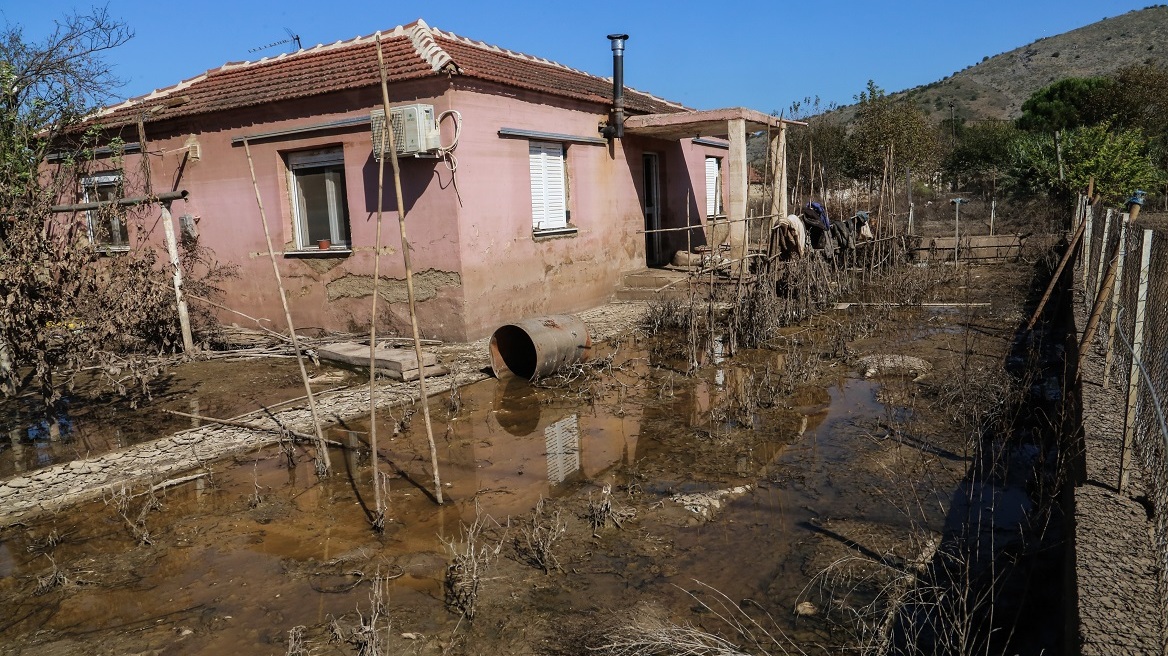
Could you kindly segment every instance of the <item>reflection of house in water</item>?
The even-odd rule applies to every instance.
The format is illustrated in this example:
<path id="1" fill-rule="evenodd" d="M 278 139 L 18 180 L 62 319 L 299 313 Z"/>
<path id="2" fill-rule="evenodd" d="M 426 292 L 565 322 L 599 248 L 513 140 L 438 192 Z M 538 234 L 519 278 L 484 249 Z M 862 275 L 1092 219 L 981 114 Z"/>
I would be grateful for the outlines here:
<path id="1" fill-rule="evenodd" d="M 555 485 L 562 483 L 580 469 L 580 450 L 578 417 L 575 413 L 548 426 L 544 430 L 548 471 L 548 477 L 550 484 Z"/>

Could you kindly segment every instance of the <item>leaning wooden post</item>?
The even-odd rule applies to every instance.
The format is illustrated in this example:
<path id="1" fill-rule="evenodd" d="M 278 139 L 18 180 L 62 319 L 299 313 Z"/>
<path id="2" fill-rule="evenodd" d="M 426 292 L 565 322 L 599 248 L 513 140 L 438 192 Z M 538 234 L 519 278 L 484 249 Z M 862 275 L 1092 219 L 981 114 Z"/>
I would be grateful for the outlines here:
<path id="1" fill-rule="evenodd" d="M 304 363 L 304 359 L 298 336 L 295 330 L 277 262 L 257 180 L 248 140 L 244 138 L 243 142 L 267 244 L 269 257 L 272 265 L 290 336 L 298 364 L 313 422 L 317 453 L 316 461 L 316 473 L 321 477 L 328 475 L 331 469 L 331 461 L 322 431 L 313 394 Z"/>
<path id="2" fill-rule="evenodd" d="M 410 248 L 407 238 L 406 227 L 406 210 L 402 188 L 399 163 L 392 129 L 387 129 L 389 150 L 393 172 L 402 252 L 406 276 L 408 302 L 416 356 L 419 367 L 419 393 L 429 444 L 435 489 L 435 500 L 441 506 L 444 502 L 438 466 L 437 453 L 428 405 L 428 397 L 426 385 L 425 364 L 422 351 L 417 318 L 415 294 L 412 279 Z M 383 99 L 386 124 L 390 123 L 391 117 L 388 105 L 388 94 L 384 87 L 386 76 L 380 33 L 376 37 L 379 66 L 383 82 Z"/>
<path id="3" fill-rule="evenodd" d="M 1076 230 L 1066 250 L 1050 280 L 1044 294 L 1029 321 L 1026 327 L 1027 332 L 1033 328 L 1052 294 L 1065 268 L 1075 253 L 1076 247 L 1081 239 L 1085 228 L 1085 223 L 1079 222 Z"/>
<path id="4" fill-rule="evenodd" d="M 1126 493 L 1129 483 L 1139 389 L 1140 369 L 1143 365 L 1142 356 L 1144 341 L 1144 327 L 1146 315 L 1153 230 L 1149 229 L 1143 231 L 1143 237 L 1136 310 L 1131 351 L 1131 360 L 1129 372 L 1129 383 L 1126 400 L 1126 412 L 1124 426 L 1124 438 L 1121 453 L 1119 487 L 1120 493 Z"/>
<path id="5" fill-rule="evenodd" d="M 1122 287 L 1126 255 L 1126 236 L 1128 231 L 1129 213 L 1123 213 L 1119 236 L 1119 241 L 1117 249 L 1118 260 L 1116 277 L 1114 281 L 1111 297 L 1111 306 L 1103 376 L 1103 385 L 1105 389 L 1109 386 L 1111 365 L 1114 359 L 1114 343 L 1117 326 L 1120 303 L 1120 294 Z"/>
<path id="6" fill-rule="evenodd" d="M 177 310 L 180 326 L 184 352 L 189 354 L 195 352 L 196 348 L 194 344 L 188 309 L 183 291 L 183 277 L 169 202 L 162 202 L 161 221 L 163 225 L 165 240 L 173 275 L 173 285 L 175 293 Z"/>
<path id="7" fill-rule="evenodd" d="M 184 353 L 190 354 L 195 351 L 188 309 L 183 293 L 183 279 L 169 202 L 163 202 L 161 220 L 163 224 L 165 241 L 172 269 L 173 285 L 175 290 L 176 304 Z M 149 198 L 153 196 L 152 187 L 152 176 L 143 118 L 139 116 L 137 124 L 141 162 L 140 166 L 144 179 L 144 195 Z"/>

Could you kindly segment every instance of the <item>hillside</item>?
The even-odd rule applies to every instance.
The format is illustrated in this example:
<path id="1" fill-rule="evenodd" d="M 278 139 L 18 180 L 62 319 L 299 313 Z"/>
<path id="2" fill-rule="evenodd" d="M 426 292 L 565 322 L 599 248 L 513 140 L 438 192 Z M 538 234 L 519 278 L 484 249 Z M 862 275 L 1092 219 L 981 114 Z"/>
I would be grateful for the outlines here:
<path id="1" fill-rule="evenodd" d="M 1146 62 L 1168 65 L 1168 5 L 1157 5 L 1110 18 L 1055 36 L 1043 38 L 1014 50 L 985 58 L 980 62 L 939 81 L 893 94 L 897 97 L 907 97 L 938 119 L 949 117 L 949 101 L 953 102 L 955 115 L 966 119 L 1017 118 L 1021 112 L 1021 105 L 1033 92 L 1060 78 L 1108 74 L 1125 66 Z"/>

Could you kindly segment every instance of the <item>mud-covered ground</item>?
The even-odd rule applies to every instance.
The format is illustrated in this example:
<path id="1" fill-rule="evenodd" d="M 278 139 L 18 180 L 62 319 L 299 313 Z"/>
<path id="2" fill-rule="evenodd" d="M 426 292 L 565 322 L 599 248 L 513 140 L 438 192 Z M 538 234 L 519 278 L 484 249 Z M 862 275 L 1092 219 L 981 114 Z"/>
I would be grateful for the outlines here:
<path id="1" fill-rule="evenodd" d="M 927 569 L 960 502 L 987 406 L 999 402 L 1010 380 L 1007 357 L 1030 291 L 1034 268 L 1025 262 L 994 267 L 909 271 L 905 279 L 853 299 L 895 301 L 896 285 L 931 286 L 930 305 L 854 304 L 787 329 L 764 349 L 731 352 L 725 340 L 700 349 L 701 369 L 689 371 L 691 343 L 682 336 L 625 334 L 597 348 L 593 363 L 535 387 L 523 381 L 488 379 L 430 400 L 445 506 L 436 506 L 422 414 L 411 407 L 380 412 L 378 430 L 387 522 L 381 535 L 368 528 L 374 502 L 367 421 L 332 426 L 327 436 L 351 447 L 333 452 L 334 476 L 317 480 L 308 451 L 276 446 L 208 465 L 210 476 L 154 493 L 135 488 L 3 531 L 0 541 L 0 654 L 359 653 L 408 654 L 579 654 L 623 636 L 678 641 L 670 626 L 693 626 L 757 653 L 836 653 L 843 647 L 876 646 L 893 632 L 884 616 Z M 247 363 L 213 375 L 253 390 L 264 365 Z M 990 495 L 1011 515 L 1026 516 L 1025 490 L 1004 487 Z M 299 393 L 285 375 L 289 398 Z"/>

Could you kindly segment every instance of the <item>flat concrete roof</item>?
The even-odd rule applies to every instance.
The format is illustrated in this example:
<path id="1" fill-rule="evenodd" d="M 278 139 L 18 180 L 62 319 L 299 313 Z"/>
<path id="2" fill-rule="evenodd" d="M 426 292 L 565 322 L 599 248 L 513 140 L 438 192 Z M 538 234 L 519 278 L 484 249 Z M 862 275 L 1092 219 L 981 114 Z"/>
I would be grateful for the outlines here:
<path id="1" fill-rule="evenodd" d="M 728 137 L 728 121 L 736 119 L 744 119 L 747 133 L 779 128 L 784 125 L 807 125 L 803 122 L 783 119 L 765 114 L 756 110 L 740 107 L 709 110 L 698 110 L 673 113 L 630 116 L 625 119 L 625 131 L 633 135 L 667 139 L 680 139 L 700 137 Z"/>

